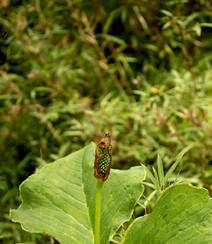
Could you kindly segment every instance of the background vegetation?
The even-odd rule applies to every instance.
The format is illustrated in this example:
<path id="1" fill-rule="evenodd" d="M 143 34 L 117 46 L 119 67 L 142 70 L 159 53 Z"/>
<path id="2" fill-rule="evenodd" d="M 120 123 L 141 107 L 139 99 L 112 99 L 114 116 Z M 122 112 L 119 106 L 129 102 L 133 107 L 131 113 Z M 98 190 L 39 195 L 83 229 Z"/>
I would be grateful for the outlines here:
<path id="1" fill-rule="evenodd" d="M 106 131 L 111 131 L 113 138 L 113 160 L 115 168 L 128 168 L 139 163 L 154 164 L 158 151 L 162 155 L 166 169 L 170 166 L 175 155 L 186 146 L 192 144 L 193 148 L 185 155 L 180 176 L 195 184 L 203 186 L 212 191 L 212 44 L 212 3 L 206 0 L 161 1 L 110 0 L 106 1 L 94 0 L 88 1 L 78 0 L 44 1 L 36 0 L 2 0 L 0 4 L 0 153 L 0 238 L 4 244 L 27 241 L 49 243 L 52 238 L 24 233 L 17 224 L 11 223 L 8 216 L 10 208 L 14 208 L 19 204 L 18 185 L 39 167 L 80 148 L 92 140 L 96 140 Z"/>

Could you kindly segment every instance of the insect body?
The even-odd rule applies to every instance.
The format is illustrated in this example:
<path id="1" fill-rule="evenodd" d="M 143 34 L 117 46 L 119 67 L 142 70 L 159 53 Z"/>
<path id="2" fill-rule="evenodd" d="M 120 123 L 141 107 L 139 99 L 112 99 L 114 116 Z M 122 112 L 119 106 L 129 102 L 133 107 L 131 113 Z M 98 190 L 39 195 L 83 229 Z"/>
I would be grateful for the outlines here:
<path id="1" fill-rule="evenodd" d="M 94 167 L 94 175 L 95 177 L 104 181 L 108 178 L 110 171 L 112 159 L 112 154 L 111 137 L 109 133 L 106 133 L 104 136 L 97 145 L 96 149 Z"/>

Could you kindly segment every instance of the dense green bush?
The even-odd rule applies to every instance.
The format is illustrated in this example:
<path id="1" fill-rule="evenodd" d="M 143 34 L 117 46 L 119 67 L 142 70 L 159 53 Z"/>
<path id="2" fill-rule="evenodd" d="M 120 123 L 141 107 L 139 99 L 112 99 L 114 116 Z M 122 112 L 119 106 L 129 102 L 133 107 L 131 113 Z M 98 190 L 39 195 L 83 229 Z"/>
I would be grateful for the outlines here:
<path id="1" fill-rule="evenodd" d="M 1 2 L 0 25 L 1 34 L 0 43 L 0 134 L 0 172 L 1 218 L 0 237 L 7 243 L 35 237 L 23 237 L 24 233 L 19 232 L 8 220 L 8 210 L 19 202 L 17 190 L 18 185 L 37 168 L 78 149 L 108 130 L 112 131 L 114 148 L 113 152 L 114 167 L 127 168 L 140 162 L 153 164 L 158 151 L 165 155 L 164 160 L 169 168 L 173 156 L 187 145 L 193 144 L 193 148 L 186 156 L 182 176 L 211 190 L 212 132 L 212 90 L 211 51 L 212 31 L 211 16 L 212 6 L 210 2 L 205 0 L 170 1 L 155 1 L 151 3 L 144 1 L 64 1 L 34 1 L 14 0 Z"/>

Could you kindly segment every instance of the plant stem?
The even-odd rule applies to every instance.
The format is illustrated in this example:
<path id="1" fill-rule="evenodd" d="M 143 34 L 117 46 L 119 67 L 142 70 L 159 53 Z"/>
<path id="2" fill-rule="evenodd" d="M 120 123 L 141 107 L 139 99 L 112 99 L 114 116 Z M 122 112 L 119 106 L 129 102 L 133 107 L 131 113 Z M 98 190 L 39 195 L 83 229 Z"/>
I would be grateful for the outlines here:
<path id="1" fill-rule="evenodd" d="M 100 236 L 101 222 L 101 193 L 103 185 L 104 182 L 100 180 L 97 179 L 96 189 L 95 204 L 95 224 L 94 239 L 94 243 L 96 244 L 100 244 L 100 238 L 101 240 Z"/>

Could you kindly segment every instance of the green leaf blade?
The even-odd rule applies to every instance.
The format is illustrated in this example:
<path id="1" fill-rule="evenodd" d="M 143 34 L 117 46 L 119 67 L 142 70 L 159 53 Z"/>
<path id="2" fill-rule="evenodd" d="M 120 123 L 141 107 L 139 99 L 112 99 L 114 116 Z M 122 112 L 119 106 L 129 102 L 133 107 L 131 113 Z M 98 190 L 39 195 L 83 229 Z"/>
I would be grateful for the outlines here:
<path id="1" fill-rule="evenodd" d="M 177 155 L 176 160 L 172 165 L 166 174 L 164 178 L 164 182 L 167 182 L 175 170 L 181 163 L 182 159 L 186 152 L 187 153 L 193 146 L 194 145 L 190 145 L 186 147 Z"/>
<path id="2" fill-rule="evenodd" d="M 11 217 L 14 222 L 19 222 L 24 230 L 35 233 L 44 233 L 52 236 L 62 244 L 79 243 L 94 244 L 94 238 L 93 232 L 94 228 L 94 222 L 96 179 L 93 174 L 93 168 L 96 144 L 92 143 L 81 150 L 80 150 L 43 167 L 21 184 L 20 189 L 22 199 L 22 203 L 18 209 L 11 211 Z M 110 238 L 114 235 L 119 226 L 124 222 L 130 219 L 135 205 L 144 190 L 142 183 L 145 177 L 144 167 L 140 166 L 125 171 L 115 170 L 111 169 L 111 174 L 108 179 L 104 184 L 102 192 L 102 205 L 101 244 L 106 244 Z"/>
<path id="3" fill-rule="evenodd" d="M 23 229 L 35 233 L 47 233 L 53 236 L 62 243 L 70 243 L 71 240 L 74 243 L 93 243 L 93 236 L 89 218 L 89 211 L 87 207 L 86 199 L 82 186 L 82 169 L 78 165 L 80 161 L 83 150 L 77 152 L 70 155 L 51 164 L 45 166 L 27 179 L 20 187 L 20 191 L 23 201 L 22 205 L 16 210 L 12 210 L 11 213 L 12 220 L 16 222 L 21 222 Z"/>
<path id="4" fill-rule="evenodd" d="M 110 180 L 105 184 L 103 191 L 103 202 L 106 202 L 103 206 L 102 227 L 106 223 L 110 223 L 111 228 L 108 228 L 103 236 L 102 241 L 103 243 L 107 243 L 108 238 L 110 240 L 122 223 L 129 221 L 133 213 L 134 208 L 136 203 L 142 195 L 144 188 L 142 184 L 142 180 L 145 177 L 143 169 L 140 165 L 139 167 L 134 167 L 128 170 L 122 170 L 124 171 L 117 170 L 113 170 L 111 176 Z M 109 196 L 111 197 L 108 200 L 107 197 Z"/>
<path id="5" fill-rule="evenodd" d="M 157 164 L 158 172 L 158 176 L 160 184 L 160 186 L 161 188 L 164 184 L 164 174 L 163 163 L 161 158 L 159 154 L 158 153 L 157 160 Z"/>
<path id="6" fill-rule="evenodd" d="M 170 244 L 174 243 L 177 244 L 181 244 L 185 243 L 190 244 L 194 243 L 197 244 L 212 243 L 212 199 L 210 199 L 206 190 L 204 189 L 200 189 L 187 185 L 176 185 L 167 189 L 161 197 L 152 213 L 144 217 L 139 218 L 131 225 L 126 234 L 124 244 L 144 243 L 165 244 L 163 243 Z"/>
<path id="7" fill-rule="evenodd" d="M 112 169 L 108 179 L 105 182 L 102 189 L 102 196 L 103 200 L 102 204 L 101 235 L 101 243 L 107 243 L 112 237 L 121 224 L 129 220 L 133 212 L 134 207 L 136 203 L 144 191 L 143 182 L 146 176 L 145 170 L 143 166 L 136 166 L 138 167 L 133 167 L 128 170 L 118 170 Z M 94 200 L 95 196 L 94 194 L 93 187 L 95 190 L 96 184 L 96 180 L 93 176 L 93 174 L 84 174 L 85 190 L 89 207 L 92 226 L 94 226 L 94 215 L 95 211 Z M 89 147 L 84 159 L 83 164 L 84 169 L 83 172 L 93 172 L 93 166 L 94 156 L 91 152 Z"/>

